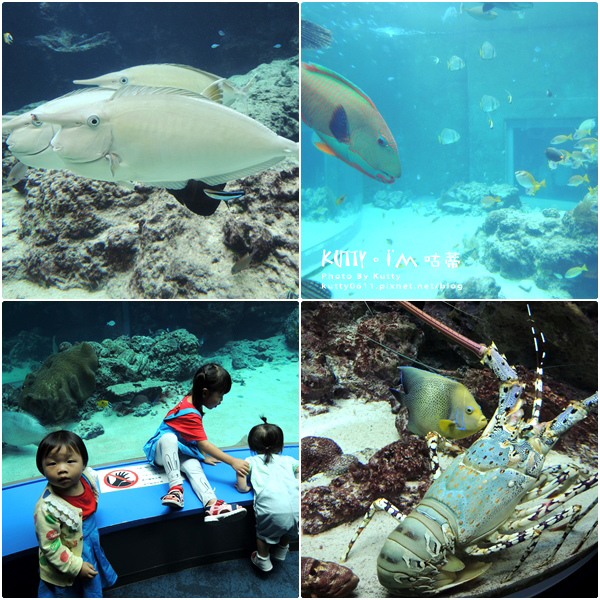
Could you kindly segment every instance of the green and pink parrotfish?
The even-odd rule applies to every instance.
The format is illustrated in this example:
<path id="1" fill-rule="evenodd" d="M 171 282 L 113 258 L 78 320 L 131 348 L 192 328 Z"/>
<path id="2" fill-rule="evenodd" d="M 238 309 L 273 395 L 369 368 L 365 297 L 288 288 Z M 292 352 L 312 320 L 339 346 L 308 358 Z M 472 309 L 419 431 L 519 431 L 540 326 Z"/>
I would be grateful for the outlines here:
<path id="1" fill-rule="evenodd" d="M 401 176 L 401 165 L 396 142 L 384 119 L 368 96 L 355 85 L 334 71 L 315 64 L 302 63 L 301 72 L 302 99 L 301 104 L 301 113 L 303 121 L 314 130 L 319 139 L 316 143 L 317 148 L 326 153 L 335 156 L 375 180 L 390 184 Z"/>

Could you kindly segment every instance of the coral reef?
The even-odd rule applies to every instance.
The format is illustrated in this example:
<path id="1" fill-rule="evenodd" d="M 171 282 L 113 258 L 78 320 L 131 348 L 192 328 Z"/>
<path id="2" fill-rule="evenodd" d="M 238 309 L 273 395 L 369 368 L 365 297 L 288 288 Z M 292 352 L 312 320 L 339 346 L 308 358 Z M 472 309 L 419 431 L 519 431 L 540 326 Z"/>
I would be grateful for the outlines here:
<path id="1" fill-rule="evenodd" d="M 506 184 L 496 184 L 490 185 L 473 181 L 468 183 L 460 182 L 455 184 L 448 190 L 444 192 L 438 200 L 437 206 L 444 211 L 455 214 L 460 214 L 466 212 L 472 213 L 474 208 L 478 208 L 482 212 L 493 211 L 503 208 L 513 207 L 519 209 L 522 204 L 519 197 L 519 191 L 517 187 Z M 494 203 L 488 207 L 483 206 L 481 202 L 485 196 L 499 197 L 500 201 Z"/>
<path id="2" fill-rule="evenodd" d="M 302 469 L 301 471 L 302 481 L 306 481 L 318 473 L 324 471 L 331 473 L 338 474 L 348 470 L 350 464 L 355 464 L 358 459 L 343 454 L 341 449 L 337 443 L 328 438 L 310 436 L 301 438 L 301 447 Z"/>
<path id="3" fill-rule="evenodd" d="M 348 568 L 333 562 L 322 561 L 309 557 L 302 557 L 301 562 L 301 589 L 302 597 L 335 597 L 348 598 L 359 582 L 359 578 Z"/>
<path id="4" fill-rule="evenodd" d="M 593 219 L 591 211 L 576 207 L 564 215 L 561 221 L 558 217 L 556 211 L 546 210 L 541 213 L 524 213 L 511 209 L 500 209 L 489 214 L 477 235 L 479 258 L 491 272 L 498 272 L 503 276 L 510 279 L 532 279 L 541 289 L 551 289 L 558 286 L 564 287 L 566 292 L 578 285 L 585 285 L 585 278 L 574 280 L 563 279 L 563 275 L 572 267 L 587 264 L 596 264 L 598 259 L 598 241 L 596 228 L 590 229 Z M 588 281 L 588 287 L 593 286 Z M 564 297 L 564 291 L 560 294 Z"/>
<path id="5" fill-rule="evenodd" d="M 83 342 L 75 345 L 70 349 L 54 354 L 47 358 L 39 369 L 27 375 L 20 395 L 19 404 L 21 408 L 36 416 L 44 423 L 56 423 L 69 417 L 73 417 L 86 399 L 93 393 L 96 383 L 95 373 L 98 368 L 98 359 L 93 347 L 87 343 Z"/>
<path id="6" fill-rule="evenodd" d="M 407 486 L 407 480 L 418 480 L 429 473 L 427 448 L 423 440 L 413 436 L 406 436 L 400 440 L 388 445 L 374 454 L 366 465 L 361 463 L 350 464 L 348 471 L 332 480 L 329 486 L 315 486 L 303 492 L 301 502 L 303 533 L 316 534 L 364 515 L 374 500 L 381 497 L 386 498 L 396 506 L 409 509 L 417 503 L 429 485 Z M 304 453 L 302 459 L 302 467 L 304 470 Z"/>

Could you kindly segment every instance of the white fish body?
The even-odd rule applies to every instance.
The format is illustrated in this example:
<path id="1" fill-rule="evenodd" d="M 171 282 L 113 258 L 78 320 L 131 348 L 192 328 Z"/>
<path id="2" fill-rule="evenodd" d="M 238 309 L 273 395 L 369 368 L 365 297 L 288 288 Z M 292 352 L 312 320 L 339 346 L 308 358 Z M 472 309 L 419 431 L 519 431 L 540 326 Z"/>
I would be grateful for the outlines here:
<path id="1" fill-rule="evenodd" d="M 33 122 L 30 111 L 5 122 L 3 117 L 3 134 L 9 133 L 6 143 L 10 151 L 23 164 L 34 168 L 55 169 L 63 169 L 64 165 L 58 156 L 54 153 L 50 142 L 59 130 L 60 126 L 49 123 Z M 67 94 L 37 107 L 36 111 L 58 111 L 67 110 L 112 97 L 114 91 L 97 88 L 88 88 Z"/>
<path id="2" fill-rule="evenodd" d="M 246 92 L 237 88 L 234 84 L 219 76 L 190 66 L 174 64 L 149 64 L 136 66 L 90 79 L 74 80 L 72 83 L 86 85 L 95 85 L 105 88 L 118 89 L 126 85 L 148 86 L 155 87 L 169 87 L 188 90 L 204 95 L 227 106 L 231 106 L 238 97 Z"/>
<path id="3" fill-rule="evenodd" d="M 220 105 L 194 93 L 176 89 L 124 86 L 109 99 L 73 109 L 56 113 L 34 112 L 34 119 L 62 126 L 51 142 L 57 156 L 63 161 L 65 168 L 85 177 L 107 181 L 125 182 L 133 181 L 176 189 L 183 187 L 189 179 L 200 180 L 210 185 L 215 185 L 259 172 L 288 157 L 298 157 L 298 144 L 278 135 L 260 123 L 230 108 Z"/>
<path id="4" fill-rule="evenodd" d="M 40 423 L 36 418 L 29 414 L 20 412 L 2 411 L 2 441 L 11 445 L 18 446 L 25 446 L 31 444 L 37 445 L 47 434 L 48 432 Z"/>

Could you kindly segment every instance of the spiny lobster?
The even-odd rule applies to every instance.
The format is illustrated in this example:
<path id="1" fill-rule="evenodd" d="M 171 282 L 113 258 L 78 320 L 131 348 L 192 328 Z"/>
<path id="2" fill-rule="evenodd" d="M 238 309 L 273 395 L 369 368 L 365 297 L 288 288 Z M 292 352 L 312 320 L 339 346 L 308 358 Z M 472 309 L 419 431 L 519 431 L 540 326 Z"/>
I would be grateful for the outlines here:
<path id="1" fill-rule="evenodd" d="M 550 422 L 539 422 L 542 403 L 542 366 L 537 365 L 536 396 L 530 419 L 524 421 L 521 396 L 525 385 L 495 346 L 481 346 L 451 331 L 446 331 L 456 340 L 477 353 L 500 381 L 499 404 L 493 416 L 479 439 L 468 449 L 453 460 L 443 473 L 438 465 L 437 448 L 443 439 L 435 432 L 427 435 L 434 481 L 420 502 L 410 514 L 404 515 L 384 498 L 375 501 L 351 541 L 341 562 L 345 561 L 356 540 L 377 509 L 384 510 L 400 521 L 400 525 L 389 535 L 376 562 L 379 582 L 394 593 L 432 595 L 475 578 L 490 568 L 491 563 L 474 560 L 526 541 L 530 541 L 520 559 L 505 579 L 510 580 L 535 547 L 543 530 L 564 520 L 566 524 L 561 540 L 546 559 L 550 562 L 577 522 L 597 504 L 597 498 L 584 510 L 577 504 L 564 508 L 564 502 L 597 485 L 597 476 L 572 465 L 555 465 L 544 469 L 545 457 L 562 435 L 575 424 L 588 416 L 598 405 L 597 393 L 582 401 L 574 401 Z M 401 303 L 409 310 L 432 324 L 432 319 L 408 303 Z M 578 546 L 581 546 L 597 525 L 597 521 Z"/>

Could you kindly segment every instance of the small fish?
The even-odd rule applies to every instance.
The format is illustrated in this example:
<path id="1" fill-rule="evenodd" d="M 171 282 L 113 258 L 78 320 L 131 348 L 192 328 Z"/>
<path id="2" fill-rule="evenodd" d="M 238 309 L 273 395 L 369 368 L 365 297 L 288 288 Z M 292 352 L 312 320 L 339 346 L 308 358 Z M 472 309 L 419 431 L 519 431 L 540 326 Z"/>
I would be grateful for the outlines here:
<path id="1" fill-rule="evenodd" d="M 97 406 L 100 408 L 105 408 L 109 406 L 111 404 L 106 400 L 102 400 L 97 402 Z"/>
<path id="2" fill-rule="evenodd" d="M 571 268 L 565 273 L 564 277 L 567 279 L 574 278 L 578 276 L 584 272 L 584 271 L 588 271 L 588 270 L 585 264 L 581 267 L 575 267 Z"/>
<path id="3" fill-rule="evenodd" d="M 389 245 L 393 245 L 393 240 L 391 238 L 387 238 L 386 241 Z"/>
<path id="4" fill-rule="evenodd" d="M 489 126 L 492 130 L 494 127 L 494 123 L 491 117 L 492 116 L 488 114 L 488 120 Z"/>
<path id="5" fill-rule="evenodd" d="M 432 56 L 431 59 L 434 65 L 435 64 L 439 64 L 440 62 L 440 61 L 439 57 L 435 56 Z"/>
<path id="6" fill-rule="evenodd" d="M 561 134 L 561 135 L 556 136 L 552 139 L 550 143 L 553 144 L 561 144 L 567 141 L 568 140 L 573 140 L 573 138 L 572 134 L 566 135 Z"/>
<path id="7" fill-rule="evenodd" d="M 587 136 L 591 136 L 591 129 L 579 129 L 574 132 L 573 137 L 574 140 L 579 140 Z"/>
<path id="8" fill-rule="evenodd" d="M 501 198 L 499 196 L 493 197 L 489 195 L 482 198 L 481 203 L 483 206 L 487 207 L 491 206 L 495 203 L 497 203 L 501 202 Z"/>
<path id="9" fill-rule="evenodd" d="M 216 44 L 212 44 L 211 47 L 213 49 L 217 48 L 221 45 L 214 43 Z"/>
<path id="10" fill-rule="evenodd" d="M 346 198 L 346 194 L 343 194 L 343 195 L 336 199 L 335 203 L 339 206 L 343 204 Z"/>
<path id="11" fill-rule="evenodd" d="M 577 129 L 580 130 L 584 130 L 588 129 L 591 130 L 595 128 L 596 124 L 595 120 L 593 119 L 586 119 L 581 123 Z"/>
<path id="12" fill-rule="evenodd" d="M 479 49 L 479 53 L 482 59 L 486 60 L 490 60 L 496 57 L 496 51 L 493 45 L 489 42 L 485 41 Z"/>
<path id="13" fill-rule="evenodd" d="M 526 193 L 532 196 L 542 187 L 546 187 L 545 180 L 538 182 L 535 179 L 531 174 L 526 171 L 516 171 L 515 174 L 518 183 L 526 189 Z"/>
<path id="14" fill-rule="evenodd" d="M 508 97 L 508 102 L 510 105 L 513 101 L 513 97 L 511 93 L 509 91 L 505 89 L 504 91 L 507 93 Z"/>
<path id="15" fill-rule="evenodd" d="M 553 273 L 556 278 L 559 279 L 563 279 L 563 275 L 558 273 Z"/>
<path id="16" fill-rule="evenodd" d="M 459 57 L 454 55 L 447 62 L 447 68 L 452 71 L 455 71 L 463 69 L 465 67 L 465 63 L 463 59 Z"/>
<path id="17" fill-rule="evenodd" d="M 545 151 L 545 154 L 548 159 L 549 160 L 555 162 L 560 162 L 564 157 L 562 153 L 558 150 L 552 147 L 548 147 Z"/>
<path id="18" fill-rule="evenodd" d="M 258 249 L 255 250 L 247 254 L 239 260 L 233 265 L 231 269 L 231 273 L 234 274 L 238 273 L 249 267 L 252 260 Z"/>
<path id="19" fill-rule="evenodd" d="M 328 288 L 324 287 L 319 282 L 307 279 L 301 279 L 301 299 L 326 299 L 331 298 L 332 294 Z"/>
<path id="20" fill-rule="evenodd" d="M 219 36 L 224 36 L 225 34 L 226 33 L 222 30 L 219 30 L 218 32 Z"/>
<path id="21" fill-rule="evenodd" d="M 583 176 L 579 175 L 575 175 L 571 177 L 568 181 L 567 185 L 573 187 L 577 187 L 582 184 L 582 183 L 587 182 L 589 183 L 589 179 L 587 173 Z"/>
<path id="22" fill-rule="evenodd" d="M 553 96 L 553 92 L 549 89 L 547 91 L 546 89 L 546 94 L 548 97 L 552 97 Z"/>
<path id="23" fill-rule="evenodd" d="M 459 133 L 452 129 L 445 128 L 438 136 L 439 144 L 446 145 L 451 144 L 456 142 L 461 138 Z"/>
<path id="24" fill-rule="evenodd" d="M 111 327 L 116 325 L 116 322 L 113 320 L 111 320 L 107 322 L 106 325 Z"/>
<path id="25" fill-rule="evenodd" d="M 409 416 L 408 427 L 410 431 L 418 435 L 424 436 L 431 431 L 435 431 L 447 438 L 458 439 L 470 436 L 483 428 L 488 423 L 480 407 L 467 388 L 462 384 L 445 377 L 412 367 L 400 367 L 400 389 L 390 389 L 397 401 L 408 409 Z"/>
<path id="26" fill-rule="evenodd" d="M 552 170 L 553 170 L 557 169 L 558 165 L 558 163 L 554 161 L 549 160 L 548 163 L 548 167 Z"/>
<path id="27" fill-rule="evenodd" d="M 13 36 L 9 33 L 7 32 L 3 34 L 3 39 L 6 44 L 9 45 L 13 43 Z"/>
<path id="28" fill-rule="evenodd" d="M 11 187 L 23 179 L 26 175 L 29 167 L 21 162 L 19 160 L 13 168 L 12 168 L 7 177 L 6 184 L 7 187 Z"/>
<path id="29" fill-rule="evenodd" d="M 440 219 L 440 216 L 437 216 L 433 218 L 431 222 L 432 223 L 434 223 Z"/>
<path id="30" fill-rule="evenodd" d="M 464 7 L 464 3 L 461 3 L 460 14 L 465 13 L 465 12 L 474 18 L 478 20 L 491 20 L 495 19 L 499 14 L 493 10 L 484 11 L 482 6 L 477 6 L 465 9 Z"/>
<path id="31" fill-rule="evenodd" d="M 281 48 L 281 44 L 276 44 L 272 47 L 277 49 L 280 48 Z"/>
<path id="32" fill-rule="evenodd" d="M 481 99 L 480 104 L 481 109 L 486 112 L 491 112 L 496 110 L 500 105 L 499 101 L 493 97 L 488 95 L 484 95 Z"/>

